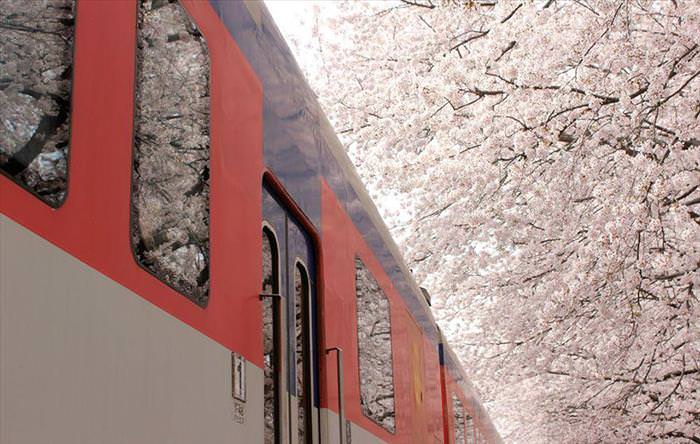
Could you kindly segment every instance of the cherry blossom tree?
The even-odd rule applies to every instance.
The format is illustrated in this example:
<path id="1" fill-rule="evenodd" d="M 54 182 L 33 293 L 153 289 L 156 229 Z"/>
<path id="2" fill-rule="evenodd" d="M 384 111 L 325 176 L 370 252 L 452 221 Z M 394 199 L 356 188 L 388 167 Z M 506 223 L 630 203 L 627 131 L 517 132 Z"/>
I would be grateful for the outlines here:
<path id="1" fill-rule="evenodd" d="M 317 54 L 319 62 L 308 69 L 308 77 L 392 229 L 416 278 L 433 292 L 435 314 L 474 379 L 503 435 L 511 442 L 700 442 L 700 162 L 700 5 L 694 0 L 576 0 L 470 1 L 406 0 L 392 3 L 344 3 L 332 15 L 317 7 L 309 25 L 315 39 L 295 48 L 300 52 Z"/>

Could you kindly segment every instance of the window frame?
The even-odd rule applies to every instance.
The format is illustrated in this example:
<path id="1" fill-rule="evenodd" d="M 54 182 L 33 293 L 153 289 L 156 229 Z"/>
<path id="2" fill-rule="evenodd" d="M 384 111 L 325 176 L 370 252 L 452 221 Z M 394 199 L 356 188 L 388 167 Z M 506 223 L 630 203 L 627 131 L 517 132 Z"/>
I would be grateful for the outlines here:
<path id="1" fill-rule="evenodd" d="M 393 346 L 394 342 L 392 304 L 390 299 L 372 271 L 367 265 L 360 255 L 356 254 L 353 261 L 354 279 L 354 292 L 356 331 L 357 355 L 357 376 L 359 395 L 359 409 L 363 416 L 371 421 L 383 430 L 392 435 L 397 435 L 396 410 L 397 403 L 396 390 L 396 376 L 394 355 L 395 355 Z M 394 424 L 393 431 L 388 429 L 375 418 L 365 413 L 362 407 L 362 387 L 363 389 L 361 374 L 361 349 L 359 337 L 360 326 L 359 317 L 359 307 L 357 293 L 357 264 L 359 260 L 364 269 L 372 278 L 377 285 L 382 295 L 386 301 L 388 309 L 387 314 L 389 322 L 389 337 L 391 353 L 392 389 L 392 395 L 394 403 L 393 410 Z"/>
<path id="2" fill-rule="evenodd" d="M 67 115 L 68 124 L 68 128 L 66 152 L 66 168 L 65 187 L 62 198 L 54 203 L 47 200 L 24 181 L 19 180 L 4 169 L 0 167 L 0 174 L 43 203 L 55 210 L 60 209 L 65 203 L 69 196 L 71 175 L 71 156 L 73 143 L 74 109 L 74 92 L 76 65 L 76 41 L 77 31 L 79 24 L 79 0 L 72 0 L 73 6 L 73 21 L 72 40 L 70 52 L 71 59 L 70 68 L 71 71 L 67 97 L 68 107 Z"/>
<path id="3" fill-rule="evenodd" d="M 177 293 L 183 296 L 203 310 L 207 308 L 211 298 L 212 269 L 211 242 L 211 177 L 213 169 L 211 165 L 212 141 L 211 133 L 213 108 L 211 91 L 213 86 L 212 73 L 213 62 L 209 43 L 201 27 L 181 0 L 174 0 L 176 4 L 181 8 L 192 23 L 200 33 L 206 49 L 208 74 L 209 108 L 209 113 L 207 121 L 207 126 L 209 134 L 209 143 L 208 148 L 209 156 L 210 194 L 207 199 L 207 212 L 208 216 L 207 235 L 209 242 L 207 254 L 208 259 L 207 264 L 209 271 L 209 285 L 203 299 L 196 298 L 194 294 L 183 291 L 148 268 L 140 259 L 135 246 L 141 238 L 136 229 L 136 214 L 134 200 L 136 185 L 136 174 L 137 146 L 136 137 L 137 133 L 138 103 L 137 97 L 138 89 L 138 75 L 140 67 L 138 60 L 139 50 L 139 34 L 141 22 L 141 6 L 144 0 L 137 0 L 134 5 L 136 9 L 135 24 L 133 90 L 132 125 L 131 150 L 131 167 L 129 205 L 129 245 L 132 256 L 138 267 Z M 75 0 L 77 4 L 81 0 Z"/>

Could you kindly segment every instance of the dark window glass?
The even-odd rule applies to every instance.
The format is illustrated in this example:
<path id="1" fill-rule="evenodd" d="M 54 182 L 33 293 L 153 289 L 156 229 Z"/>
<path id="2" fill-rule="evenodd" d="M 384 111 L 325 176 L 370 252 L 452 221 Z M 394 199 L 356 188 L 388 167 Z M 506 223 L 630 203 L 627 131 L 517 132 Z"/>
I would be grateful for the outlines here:
<path id="1" fill-rule="evenodd" d="M 134 249 L 139 262 L 163 281 L 204 307 L 207 303 L 209 283 L 209 122 L 210 107 L 209 88 L 209 59 L 205 40 L 182 6 L 178 2 L 169 0 L 141 0 L 139 4 L 139 17 L 137 61 L 137 76 L 132 211 Z"/>
<path id="2" fill-rule="evenodd" d="M 279 425 L 279 389 L 280 385 L 279 378 L 280 371 L 279 366 L 279 355 L 280 331 L 278 298 L 272 297 L 263 297 L 263 341 L 264 363 L 264 444 L 274 444 L 278 443 Z M 269 230 L 263 229 L 263 270 L 262 293 L 269 295 L 279 293 L 279 259 L 277 245 L 273 234 Z"/>
<path id="3" fill-rule="evenodd" d="M 453 404 L 454 425 L 455 435 L 455 444 L 465 444 L 465 414 L 463 405 L 461 401 L 457 396 L 453 394 L 452 398 Z"/>
<path id="4" fill-rule="evenodd" d="M 58 206 L 62 201 L 66 191 L 70 120 L 70 95 L 72 74 L 75 15 L 75 0 L 3 0 L 0 6 L 0 99 L 0 170 L 35 193 L 51 206 Z"/>
<path id="5" fill-rule="evenodd" d="M 390 432 L 395 433 L 395 411 L 391 333 L 390 306 L 387 298 L 372 275 L 360 259 L 355 259 L 358 335 L 360 383 L 360 399 L 362 412 Z"/>
<path id="6" fill-rule="evenodd" d="M 295 327 L 296 385 L 297 407 L 297 420 L 299 443 L 311 443 L 312 435 L 311 401 L 310 392 L 311 381 L 310 350 L 310 305 L 309 280 L 307 271 L 301 264 L 297 264 L 294 273 L 295 301 Z"/>

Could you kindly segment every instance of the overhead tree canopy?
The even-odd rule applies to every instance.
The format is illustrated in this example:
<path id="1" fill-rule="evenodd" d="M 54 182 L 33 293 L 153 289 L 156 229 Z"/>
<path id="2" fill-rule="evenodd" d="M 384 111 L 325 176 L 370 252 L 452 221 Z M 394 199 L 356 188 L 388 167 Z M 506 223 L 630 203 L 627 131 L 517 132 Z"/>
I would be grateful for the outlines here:
<path id="1" fill-rule="evenodd" d="M 700 276 L 700 9 L 695 1 L 596 0 L 471 2 L 408 0 L 392 3 L 347 3 L 330 19 L 318 8 L 317 25 L 310 50 L 319 51 L 321 63 L 309 71 L 311 81 L 374 197 L 397 196 L 403 208 L 385 214 L 416 277 L 432 290 L 437 317 L 481 390 L 500 430 L 513 442 L 700 442 L 700 336 L 698 300 Z"/>

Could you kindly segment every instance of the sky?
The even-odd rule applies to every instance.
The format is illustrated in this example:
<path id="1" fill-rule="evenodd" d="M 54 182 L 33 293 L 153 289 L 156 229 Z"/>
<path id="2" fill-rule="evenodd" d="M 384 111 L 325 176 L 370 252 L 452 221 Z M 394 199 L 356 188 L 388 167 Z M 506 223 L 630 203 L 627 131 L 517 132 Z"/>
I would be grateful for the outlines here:
<path id="1" fill-rule="evenodd" d="M 312 35 L 314 8 L 327 8 L 332 7 L 333 2 L 329 1 L 303 0 L 265 0 L 266 5 L 278 27 L 287 41 L 302 69 L 307 64 L 312 64 L 317 62 L 315 54 L 310 54 L 297 50 L 309 45 L 313 37 Z"/>
<path id="2" fill-rule="evenodd" d="M 277 24 L 286 36 L 288 32 L 299 30 L 304 12 L 310 11 L 313 6 L 318 3 L 317 1 L 305 0 L 265 0 L 265 4 L 272 15 Z"/>

